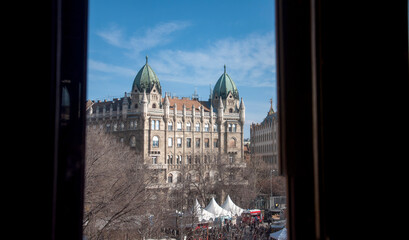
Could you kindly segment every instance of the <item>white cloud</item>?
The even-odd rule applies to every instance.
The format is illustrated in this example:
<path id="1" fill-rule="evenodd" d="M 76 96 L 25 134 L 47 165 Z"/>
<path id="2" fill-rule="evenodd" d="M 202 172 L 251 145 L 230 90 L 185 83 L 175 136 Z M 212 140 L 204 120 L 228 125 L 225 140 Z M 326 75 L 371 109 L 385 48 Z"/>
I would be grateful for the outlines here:
<path id="1" fill-rule="evenodd" d="M 219 40 L 204 48 L 192 51 L 180 50 L 161 50 L 155 58 L 154 68 L 160 78 L 167 81 L 182 82 L 197 85 L 207 85 L 217 80 L 223 72 L 223 65 L 227 64 L 227 72 L 237 85 L 246 86 L 266 86 L 270 87 L 274 85 L 275 60 L 274 33 L 262 35 L 253 34 L 242 39 L 236 39 L 230 38 Z"/>
<path id="2" fill-rule="evenodd" d="M 121 29 L 116 25 L 111 25 L 109 28 L 103 31 L 98 31 L 97 34 L 99 36 L 105 40 L 108 43 L 117 47 L 122 47 L 124 43 L 123 34 L 123 30 Z"/>
<path id="3" fill-rule="evenodd" d="M 88 62 L 88 69 L 92 71 L 96 71 L 101 72 L 118 75 L 128 77 L 134 77 L 136 74 L 135 70 L 123 67 L 105 63 L 98 61 L 94 61 L 96 60 L 89 59 Z"/>
<path id="4" fill-rule="evenodd" d="M 114 46 L 125 49 L 132 50 L 132 55 L 139 55 L 140 52 L 150 49 L 160 45 L 164 45 L 171 41 L 171 34 L 177 31 L 182 30 L 190 26 L 190 23 L 186 21 L 172 21 L 168 22 L 159 24 L 152 28 L 147 29 L 144 33 L 140 33 L 136 32 L 130 37 L 126 37 L 123 30 L 116 25 L 112 25 L 105 30 L 97 32 L 97 35 L 104 39 L 108 43 Z"/>
<path id="5" fill-rule="evenodd" d="M 156 25 L 155 27 L 148 29 L 142 34 L 135 33 L 132 37 L 126 37 L 123 30 L 115 25 L 111 25 L 107 30 L 96 33 L 108 43 L 119 48 L 129 50 L 124 53 L 127 58 L 141 58 L 141 53 L 149 51 L 151 56 L 150 61 L 151 65 L 157 74 L 160 80 L 182 83 L 198 86 L 204 86 L 213 85 L 223 72 L 223 65 L 226 64 L 228 73 L 238 86 L 267 87 L 273 87 L 275 84 L 275 45 L 274 32 L 263 34 L 251 34 L 242 38 L 229 38 L 221 39 L 203 47 L 191 50 L 177 49 L 170 49 L 170 44 L 172 41 L 172 33 L 183 30 L 191 24 L 185 21 L 174 21 Z M 122 74 L 130 74 L 133 70 L 107 64 L 105 65 L 101 62 L 90 62 L 92 67 L 96 70 L 103 71 L 113 71 Z"/>

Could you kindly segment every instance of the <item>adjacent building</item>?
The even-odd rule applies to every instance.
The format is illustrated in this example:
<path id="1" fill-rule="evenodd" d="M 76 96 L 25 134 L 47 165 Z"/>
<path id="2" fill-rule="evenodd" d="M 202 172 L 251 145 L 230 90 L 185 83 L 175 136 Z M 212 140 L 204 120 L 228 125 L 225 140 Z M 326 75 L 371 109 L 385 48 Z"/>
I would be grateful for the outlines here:
<path id="1" fill-rule="evenodd" d="M 252 123 L 250 127 L 250 149 L 252 158 L 260 158 L 267 162 L 272 163 L 272 171 L 278 171 L 279 168 L 278 163 L 278 141 L 277 137 L 278 127 L 278 121 L 277 114 L 274 110 L 272 104 L 272 99 L 270 99 L 270 108 L 267 115 L 261 123 Z"/>

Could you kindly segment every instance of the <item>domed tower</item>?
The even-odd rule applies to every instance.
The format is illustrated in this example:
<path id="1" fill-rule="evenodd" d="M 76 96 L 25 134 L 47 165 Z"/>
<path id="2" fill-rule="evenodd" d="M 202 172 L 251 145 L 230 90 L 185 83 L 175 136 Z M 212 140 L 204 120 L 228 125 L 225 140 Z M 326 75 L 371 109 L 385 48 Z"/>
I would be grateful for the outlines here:
<path id="1" fill-rule="evenodd" d="M 141 111 L 142 107 L 141 102 L 145 91 L 148 103 L 147 104 L 148 108 L 161 108 L 161 93 L 162 95 L 161 86 L 158 77 L 148 63 L 148 58 L 146 55 L 146 64 L 140 69 L 135 78 L 133 82 L 132 89 L 132 109 L 135 109 L 137 111 Z"/>
<path id="2" fill-rule="evenodd" d="M 212 102 L 213 107 L 217 109 L 219 107 L 220 103 L 220 99 L 221 99 L 224 105 L 224 112 L 227 113 L 237 113 L 239 110 L 239 104 L 240 102 L 239 93 L 236 86 L 234 82 L 228 74 L 227 75 L 226 69 L 226 65 L 224 65 L 224 73 L 221 75 L 216 84 L 213 91 Z"/>

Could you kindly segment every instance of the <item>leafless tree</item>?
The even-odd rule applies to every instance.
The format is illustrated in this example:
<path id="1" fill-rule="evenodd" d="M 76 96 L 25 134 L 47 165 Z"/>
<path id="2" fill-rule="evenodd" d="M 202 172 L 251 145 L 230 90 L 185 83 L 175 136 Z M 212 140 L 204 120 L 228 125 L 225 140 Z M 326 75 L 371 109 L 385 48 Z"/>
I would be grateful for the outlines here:
<path id="1" fill-rule="evenodd" d="M 150 196 L 146 190 L 147 179 L 144 175 L 143 159 L 128 148 L 129 147 L 121 143 L 112 135 L 106 134 L 102 130 L 87 127 L 86 150 L 85 192 L 84 213 L 84 219 L 83 223 L 84 233 L 89 239 L 100 239 L 103 237 L 113 237 L 120 232 L 122 234 L 132 234 L 138 227 L 138 223 L 141 221 L 140 216 L 147 215 L 147 200 Z"/>
<path id="2" fill-rule="evenodd" d="M 247 208 L 251 208 L 253 200 L 259 195 L 285 195 L 285 188 L 286 190 L 285 181 L 285 177 L 276 175 L 273 169 L 271 163 L 266 161 L 259 157 L 253 157 L 249 162 L 244 170 L 244 178 L 248 180 L 248 186 L 246 190 L 248 195 L 241 197 L 249 199 Z"/>
<path id="3" fill-rule="evenodd" d="M 115 135 L 103 133 L 104 129 L 89 126 L 87 129 L 85 202 L 84 221 L 84 233 L 88 239 L 129 239 L 160 238 L 170 234 L 163 229 L 178 229 L 180 236 L 187 235 L 186 228 L 197 223 L 197 217 L 193 209 L 195 198 L 204 206 L 212 197 L 216 197 L 219 203 L 229 194 L 235 203 L 243 208 L 249 208 L 253 200 L 261 193 L 268 193 L 273 189 L 278 193 L 283 191 L 282 183 L 277 179 L 272 182 L 270 168 L 267 163 L 257 159 L 246 164 L 228 154 L 216 155 L 208 155 L 204 158 L 194 159 L 191 163 L 179 165 L 179 172 L 171 185 L 155 189 L 151 186 L 158 185 L 156 180 L 152 180 L 152 176 L 158 176 L 143 162 L 147 162 L 127 145 L 119 142 Z"/>

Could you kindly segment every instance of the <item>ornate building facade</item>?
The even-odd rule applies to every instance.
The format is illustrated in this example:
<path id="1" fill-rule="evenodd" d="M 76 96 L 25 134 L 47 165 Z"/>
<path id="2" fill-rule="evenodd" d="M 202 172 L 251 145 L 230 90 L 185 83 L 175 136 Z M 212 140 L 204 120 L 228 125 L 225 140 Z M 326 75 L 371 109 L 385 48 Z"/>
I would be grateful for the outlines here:
<path id="1" fill-rule="evenodd" d="M 266 117 L 261 123 L 252 123 L 250 127 L 250 135 L 251 141 L 250 148 L 251 154 L 253 158 L 260 158 L 267 162 L 272 164 L 272 170 L 277 172 L 279 168 L 278 163 L 278 141 L 277 137 L 278 127 L 278 121 L 277 114 L 274 110 L 272 104 L 272 100 L 269 101 L 271 105 Z"/>
<path id="2" fill-rule="evenodd" d="M 226 71 L 226 67 L 215 85 L 212 93 L 207 101 L 201 101 L 197 98 L 184 97 L 180 98 L 164 95 L 159 79 L 149 64 L 146 57 L 146 63 L 139 71 L 134 79 L 130 93 L 125 92 L 123 97 L 110 100 L 98 101 L 89 100 L 87 104 L 87 118 L 89 127 L 105 128 L 107 132 L 115 135 L 122 142 L 127 144 L 138 153 L 142 155 L 148 168 L 154 170 L 153 182 L 170 187 L 180 182 L 182 178 L 190 178 L 191 173 L 185 170 L 194 166 L 210 164 L 216 160 L 216 156 L 222 155 L 227 156 L 228 160 L 238 166 L 245 166 L 243 159 L 244 154 L 243 141 L 243 128 L 245 120 L 245 108 L 243 100 L 239 98 L 239 93 L 235 84 Z M 210 171 L 206 173 L 207 177 L 216 179 L 220 173 Z"/>

